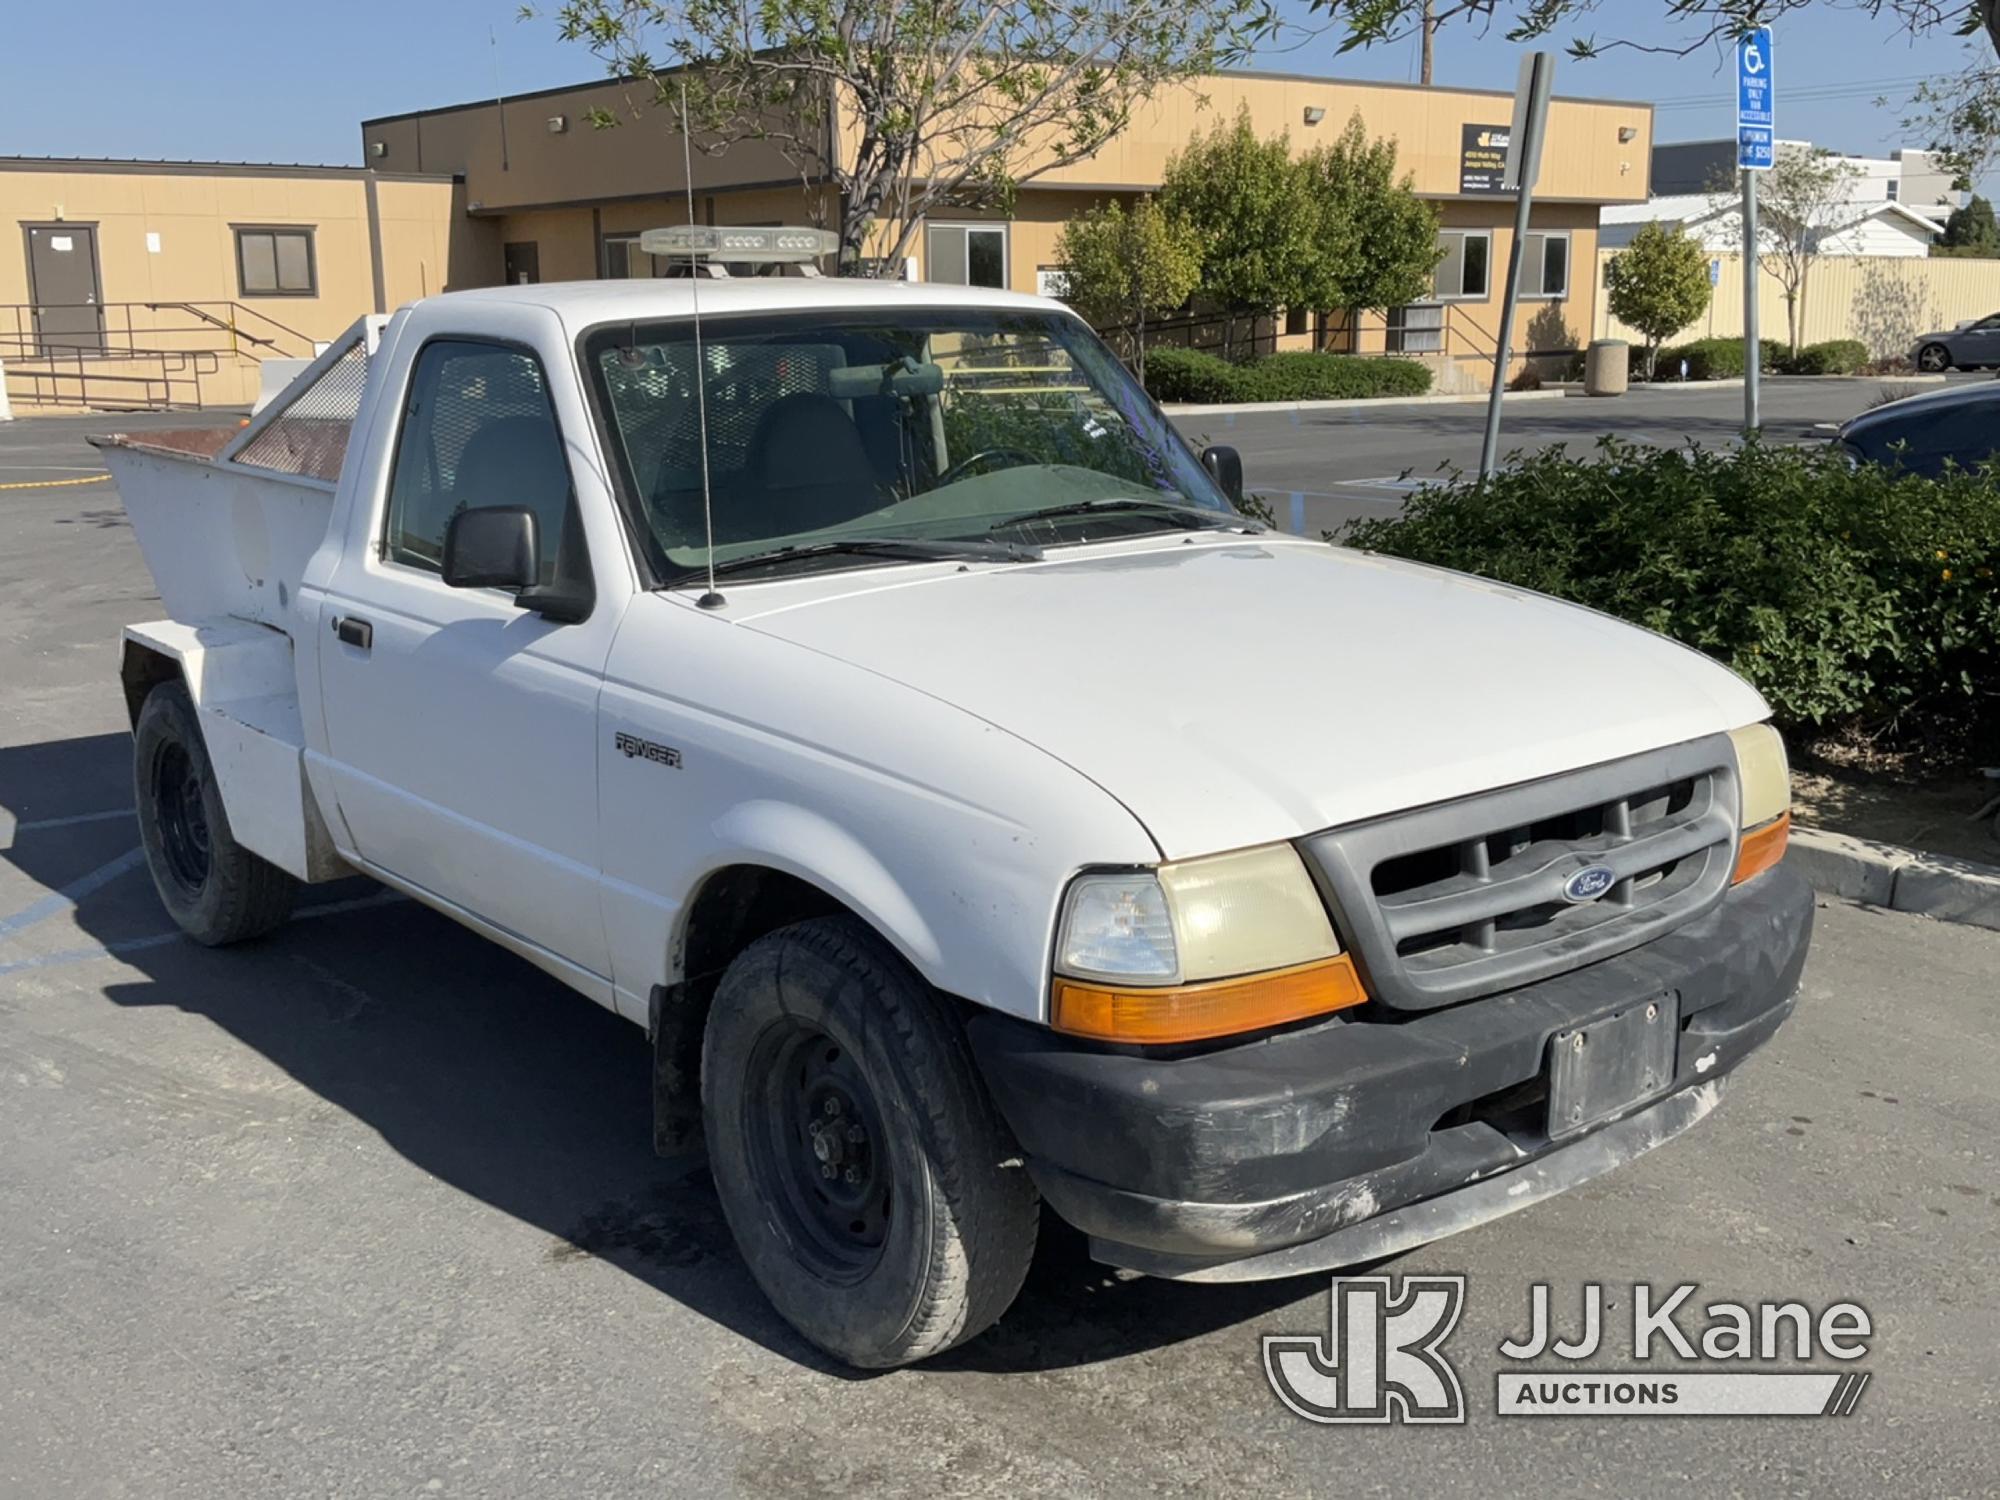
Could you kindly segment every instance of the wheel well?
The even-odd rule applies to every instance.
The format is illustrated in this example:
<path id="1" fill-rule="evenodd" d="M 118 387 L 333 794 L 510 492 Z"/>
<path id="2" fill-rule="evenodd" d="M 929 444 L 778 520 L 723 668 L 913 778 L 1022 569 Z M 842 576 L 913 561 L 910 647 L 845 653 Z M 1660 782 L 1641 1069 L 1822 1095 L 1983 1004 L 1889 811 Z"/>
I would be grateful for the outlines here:
<path id="1" fill-rule="evenodd" d="M 710 1005 L 722 974 L 742 951 L 763 935 L 805 919 L 849 910 L 839 900 L 803 879 L 763 866 L 740 865 L 725 868 L 710 875 L 693 898 L 678 943 L 680 981 L 654 989 L 648 1008 L 653 1050 L 654 1143 L 656 1151 L 667 1156 L 692 1148 L 700 1137 L 699 1069 L 703 1035 Z"/>
<path id="2" fill-rule="evenodd" d="M 164 653 L 129 639 L 123 643 L 120 673 L 130 723 L 135 729 L 142 706 L 153 689 L 163 683 L 181 679 L 182 673 L 179 661 Z"/>

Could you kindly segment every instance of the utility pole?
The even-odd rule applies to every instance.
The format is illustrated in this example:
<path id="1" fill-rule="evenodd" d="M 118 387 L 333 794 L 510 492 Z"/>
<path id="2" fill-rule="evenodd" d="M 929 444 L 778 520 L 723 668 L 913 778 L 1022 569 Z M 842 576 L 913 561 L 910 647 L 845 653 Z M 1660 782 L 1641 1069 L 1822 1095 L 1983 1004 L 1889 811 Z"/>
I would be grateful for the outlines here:
<path id="1" fill-rule="evenodd" d="M 1421 28 L 1420 80 L 1423 86 L 1429 86 L 1433 83 L 1434 38 L 1438 23 L 1435 14 L 1435 0 L 1424 0 L 1422 9 Z"/>
<path id="2" fill-rule="evenodd" d="M 1479 473 L 1482 480 L 1493 476 L 1497 463 L 1503 400 L 1518 302 L 1520 273 L 1530 221 L 1533 189 L 1537 181 L 1555 65 L 1553 53 L 1535 52 L 1522 58 L 1501 186 L 1519 192 L 1513 238 L 1509 256 Z"/>

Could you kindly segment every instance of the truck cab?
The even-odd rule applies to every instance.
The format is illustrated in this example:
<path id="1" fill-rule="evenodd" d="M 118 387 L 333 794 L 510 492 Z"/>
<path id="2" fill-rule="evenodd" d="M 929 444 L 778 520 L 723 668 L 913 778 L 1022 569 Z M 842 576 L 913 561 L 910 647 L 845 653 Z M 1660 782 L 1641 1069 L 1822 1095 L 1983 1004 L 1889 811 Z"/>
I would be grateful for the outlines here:
<path id="1" fill-rule="evenodd" d="M 1791 1013 L 1810 934 L 1811 900 L 1781 865 L 1789 803 L 1783 747 L 1754 689 L 1683 646 L 1542 596 L 1277 533 L 1242 512 L 1237 455 L 1192 450 L 1086 326 L 1058 302 L 973 289 L 827 279 L 689 279 L 454 292 L 361 325 L 215 454 L 151 435 L 105 442 L 170 619 L 128 629 L 123 665 L 146 847 L 161 899 L 194 939 L 223 944 L 270 932 L 299 884 L 361 871 L 491 938 L 645 1030 L 661 1150 L 706 1149 L 725 1213 L 759 1285 L 808 1340 L 863 1367 L 921 1360 L 990 1326 L 1022 1284 L 1044 1200 L 1110 1264 L 1191 1281 L 1280 1276 L 1372 1259 L 1515 1210 L 1647 1151 L 1709 1113 L 1733 1069 Z"/>

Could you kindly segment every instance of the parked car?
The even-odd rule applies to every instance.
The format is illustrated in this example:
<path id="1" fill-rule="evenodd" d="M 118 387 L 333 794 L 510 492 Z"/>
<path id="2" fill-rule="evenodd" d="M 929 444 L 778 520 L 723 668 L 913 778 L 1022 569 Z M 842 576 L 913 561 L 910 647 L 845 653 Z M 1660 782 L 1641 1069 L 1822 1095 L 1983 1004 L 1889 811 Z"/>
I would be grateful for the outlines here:
<path id="1" fill-rule="evenodd" d="M 146 860 L 167 911 L 199 943 L 230 944 L 281 924 L 300 884 L 363 871 L 509 949 L 643 1029 L 651 1044 L 656 1145 L 705 1145 L 720 1203 L 755 1280 L 805 1338 L 856 1366 L 897 1366 L 953 1346 L 996 1321 L 1024 1281 L 1045 1200 L 1110 1265 L 1199 1282 L 1291 1276 L 1385 1256 L 1564 1192 L 1692 1128 L 1794 1009 L 1813 918 L 1811 893 L 1781 861 L 1790 821 L 1785 750 L 1760 694 L 1714 661 L 1659 636 L 1507 586 L 1275 533 L 1242 514 L 1238 456 L 1192 450 L 1085 324 L 1057 301 L 964 287 L 763 277 L 531 285 L 447 294 L 357 326 L 225 446 L 150 432 L 101 440 L 170 619 L 127 628 L 121 659 Z"/>
<path id="2" fill-rule="evenodd" d="M 1923 334 L 1914 345 L 1913 361 L 1919 370 L 1936 374 L 1951 369 L 1969 370 L 2000 366 L 2000 313 L 1979 319 L 1963 321 L 1950 331 Z"/>
<path id="3" fill-rule="evenodd" d="M 1895 466 L 1906 471 L 1935 477 L 1950 463 L 1967 470 L 2000 454 L 2000 383 L 1981 384 L 1928 392 L 1885 404 L 1857 415 L 1841 427 L 1833 441 L 1854 460 Z"/>

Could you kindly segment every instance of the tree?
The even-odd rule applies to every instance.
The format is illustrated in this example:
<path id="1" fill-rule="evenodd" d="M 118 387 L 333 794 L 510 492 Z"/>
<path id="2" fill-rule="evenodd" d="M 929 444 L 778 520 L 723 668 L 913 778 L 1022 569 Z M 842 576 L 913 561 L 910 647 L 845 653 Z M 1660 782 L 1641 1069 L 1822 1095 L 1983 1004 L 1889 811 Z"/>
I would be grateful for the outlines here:
<path id="1" fill-rule="evenodd" d="M 615 76 L 626 79 L 710 155 L 750 139 L 778 149 L 808 183 L 826 182 L 836 193 L 841 266 L 850 272 L 891 271 L 901 263 L 924 216 L 938 208 L 1003 203 L 1018 182 L 1088 157 L 1125 128 L 1135 106 L 1164 85 L 1240 62 L 1280 24 L 1268 0 L 560 0 L 553 11 L 562 38 L 584 43 Z M 618 125 L 620 116 L 600 109 L 589 117 L 597 129 Z"/>
<path id="2" fill-rule="evenodd" d="M 1643 41 L 1628 35 L 1576 32 L 1566 41 L 1570 56 L 1587 60 L 1619 49 L 1683 56 L 1729 44 L 1751 27 L 1795 20 L 1800 29 L 1812 25 L 1812 19 L 1838 9 L 1862 11 L 1913 37 L 1940 34 L 1981 36 L 2000 57 L 2000 0 L 1657 0 L 1643 7 L 1626 0 L 1616 8 L 1622 20 L 1643 9 L 1669 23 L 1673 33 L 1667 41 Z M 1382 0 L 1308 0 L 1309 8 L 1328 16 L 1342 52 L 1405 40 L 1416 30 L 1434 28 L 1457 22 L 1485 28 L 1503 20 L 1503 39 L 1516 44 L 1545 40 L 1573 24 L 1596 20 L 1603 0 Z M 1917 112 L 1905 125 L 1926 129 L 1967 188 L 2000 153 L 2000 66 L 1974 56 L 1957 76 L 1920 85 L 1911 98 Z"/>
<path id="3" fill-rule="evenodd" d="M 1949 217 L 1943 234 L 1932 250 L 1935 255 L 1975 258 L 2000 258 L 2000 231 L 1991 202 L 1975 194 L 1967 204 L 1954 210 Z"/>
<path id="4" fill-rule="evenodd" d="M 1330 263 L 1318 239 L 1324 220 L 1308 179 L 1291 157 L 1288 136 L 1259 140 L 1244 107 L 1230 126 L 1218 123 L 1208 135 L 1194 139 L 1166 168 L 1160 197 L 1163 210 L 1190 225 L 1202 239 L 1204 251 L 1201 291 L 1220 305 L 1225 315 L 1224 354 L 1233 355 L 1236 325 L 1239 319 L 1272 316 L 1279 307 L 1325 308 L 1336 304 L 1337 289 L 1329 273 Z"/>
<path id="5" fill-rule="evenodd" d="M 1141 196 L 1128 210 L 1115 200 L 1098 206 L 1066 224 L 1054 251 L 1064 282 L 1063 298 L 1093 323 L 1113 330 L 1117 341 L 1127 349 L 1137 375 L 1144 380 L 1146 321 L 1181 307 L 1201 283 L 1203 245 L 1199 233 L 1188 223 L 1163 209 L 1152 196 Z"/>
<path id="6" fill-rule="evenodd" d="M 1706 255 L 1700 244 L 1675 227 L 1655 222 L 1644 225 L 1628 246 L 1614 255 L 1605 269 L 1610 314 L 1645 335 L 1648 379 L 1654 376 L 1659 346 L 1695 322 L 1707 308 L 1712 294 Z"/>
<path id="7" fill-rule="evenodd" d="M 1744 247 L 1744 227 L 1740 215 L 1728 221 L 1724 234 L 1747 258 L 1754 256 L 1761 269 L 1780 283 L 1786 305 L 1789 349 L 1795 357 L 1800 347 L 1810 275 L 1827 235 L 1853 215 L 1853 186 L 1860 173 L 1849 161 L 1825 149 L 1782 148 L 1775 154 L 1773 166 L 1760 174 L 1757 244 Z M 1723 209 L 1736 200 L 1733 188 L 1718 184 L 1713 202 Z"/>
<path id="8" fill-rule="evenodd" d="M 1434 271 L 1440 255 L 1437 208 L 1415 195 L 1410 174 L 1397 174 L 1397 145 L 1393 139 L 1369 139 L 1357 110 L 1335 142 L 1310 152 L 1298 165 L 1321 217 L 1317 243 L 1328 264 L 1322 277 L 1329 300 L 1316 305 L 1319 310 L 1383 310 L 1424 299 L 1432 293 Z"/>

